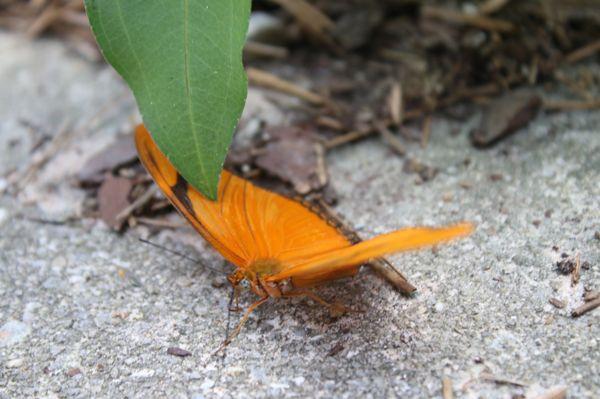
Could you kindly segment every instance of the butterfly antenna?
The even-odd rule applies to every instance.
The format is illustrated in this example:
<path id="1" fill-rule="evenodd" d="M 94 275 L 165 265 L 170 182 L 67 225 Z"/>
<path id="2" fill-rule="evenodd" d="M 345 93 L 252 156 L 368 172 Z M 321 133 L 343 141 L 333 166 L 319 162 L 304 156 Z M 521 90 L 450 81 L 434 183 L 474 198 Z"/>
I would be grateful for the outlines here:
<path id="1" fill-rule="evenodd" d="M 142 238 L 137 238 L 142 242 L 163 250 L 170 253 L 181 257 L 194 263 L 198 264 L 207 269 L 221 274 L 228 274 L 221 270 L 208 266 L 204 264 L 198 259 L 194 258 L 183 253 L 163 246 Z"/>

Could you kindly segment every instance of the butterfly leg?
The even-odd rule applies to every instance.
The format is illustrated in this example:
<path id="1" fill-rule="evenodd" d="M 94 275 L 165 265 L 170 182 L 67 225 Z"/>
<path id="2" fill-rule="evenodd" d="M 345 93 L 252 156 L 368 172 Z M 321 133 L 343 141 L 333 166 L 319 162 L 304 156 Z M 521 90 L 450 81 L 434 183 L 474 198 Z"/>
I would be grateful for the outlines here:
<path id="1" fill-rule="evenodd" d="M 232 332 L 225 340 L 221 345 L 214 353 L 214 355 L 218 353 L 231 343 L 234 338 L 239 334 L 243 326 L 248 319 L 251 313 L 257 308 L 268 300 L 270 296 L 266 296 L 261 298 L 248 307 L 248 308 L 236 327 Z"/>
<path id="2" fill-rule="evenodd" d="M 312 291 L 308 290 L 293 290 L 283 294 L 282 297 L 288 298 L 295 297 L 307 297 L 320 304 L 324 306 L 329 308 L 333 315 L 339 315 L 344 314 L 352 310 L 343 305 L 336 303 L 330 303 L 323 299 Z"/>
<path id="3" fill-rule="evenodd" d="M 232 286 L 232 293 L 228 304 L 228 308 L 229 312 L 239 312 L 243 310 L 239 305 L 239 298 L 241 291 L 239 287 L 240 286 Z"/>
<path id="4" fill-rule="evenodd" d="M 243 275 L 239 270 L 227 276 L 227 278 L 231 285 L 233 289 L 230 299 L 228 307 L 230 312 L 238 312 L 242 310 L 239 306 L 238 300 L 241 291 L 240 288 L 240 284 L 244 279 Z M 233 305 L 235 301 L 235 307 Z"/>

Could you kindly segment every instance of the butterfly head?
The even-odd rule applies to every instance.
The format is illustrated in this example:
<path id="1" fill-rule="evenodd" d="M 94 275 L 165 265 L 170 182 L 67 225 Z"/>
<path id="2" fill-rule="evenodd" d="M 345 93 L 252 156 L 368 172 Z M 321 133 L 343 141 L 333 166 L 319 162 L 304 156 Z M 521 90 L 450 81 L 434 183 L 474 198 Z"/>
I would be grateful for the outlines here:
<path id="1" fill-rule="evenodd" d="M 229 282 L 235 287 L 237 286 L 248 287 L 255 293 L 260 296 L 280 297 L 289 284 L 287 280 L 276 282 L 268 282 L 263 279 L 266 277 L 275 274 L 280 271 L 283 267 L 282 263 L 275 259 L 263 259 L 252 262 L 248 267 L 238 269 L 237 271 L 228 277 Z"/>

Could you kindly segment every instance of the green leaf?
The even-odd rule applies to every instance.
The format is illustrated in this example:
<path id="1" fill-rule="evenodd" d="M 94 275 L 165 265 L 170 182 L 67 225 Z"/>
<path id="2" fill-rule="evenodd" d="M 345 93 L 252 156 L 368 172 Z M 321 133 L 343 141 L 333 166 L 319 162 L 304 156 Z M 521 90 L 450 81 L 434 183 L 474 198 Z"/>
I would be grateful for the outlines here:
<path id="1" fill-rule="evenodd" d="M 211 199 L 216 199 L 218 180 L 234 130 L 243 109 L 247 91 L 247 82 L 242 63 L 242 53 L 250 12 L 250 0 L 85 0 L 86 9 L 93 31 L 106 59 L 126 81 L 134 94 L 144 122 L 157 144 L 187 181 Z"/>

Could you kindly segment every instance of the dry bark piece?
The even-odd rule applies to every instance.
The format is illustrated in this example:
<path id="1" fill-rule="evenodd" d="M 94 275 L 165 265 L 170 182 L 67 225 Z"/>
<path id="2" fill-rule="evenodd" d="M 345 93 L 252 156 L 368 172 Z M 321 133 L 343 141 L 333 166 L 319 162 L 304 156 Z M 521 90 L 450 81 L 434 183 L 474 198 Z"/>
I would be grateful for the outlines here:
<path id="1" fill-rule="evenodd" d="M 77 375 L 82 373 L 82 371 L 78 368 L 70 368 L 66 373 L 67 376 L 69 377 L 73 377 Z"/>
<path id="2" fill-rule="evenodd" d="M 131 204 L 128 197 L 133 185 L 131 180 L 129 179 L 107 175 L 107 176 L 100 187 L 97 195 L 99 206 L 99 210 L 101 219 L 114 229 L 119 230 L 124 222 L 116 217 Z"/>
<path id="3" fill-rule="evenodd" d="M 114 170 L 138 159 L 132 135 L 125 135 L 119 137 L 111 144 L 91 157 L 78 174 L 79 181 L 83 184 L 99 184 L 104 177 L 105 172 Z"/>
<path id="4" fill-rule="evenodd" d="M 578 317 L 600 306 L 600 297 L 585 303 L 572 311 L 572 317 Z"/>
<path id="5" fill-rule="evenodd" d="M 170 347 L 167 349 L 167 353 L 170 355 L 176 356 L 179 357 L 184 357 L 191 356 L 192 353 L 191 352 L 181 348 L 177 347 Z"/>
<path id="6" fill-rule="evenodd" d="M 519 129 L 527 125 L 536 115 L 542 103 L 541 98 L 534 92 L 527 90 L 520 90 L 510 92 L 499 98 L 492 101 L 485 110 L 479 128 L 473 132 L 471 137 L 473 145 L 477 147 L 488 147 L 515 132 Z"/>
<path id="7" fill-rule="evenodd" d="M 556 298 L 550 298 L 549 301 L 549 303 L 556 307 L 556 308 L 561 309 L 565 307 L 566 305 L 564 302 Z"/>

